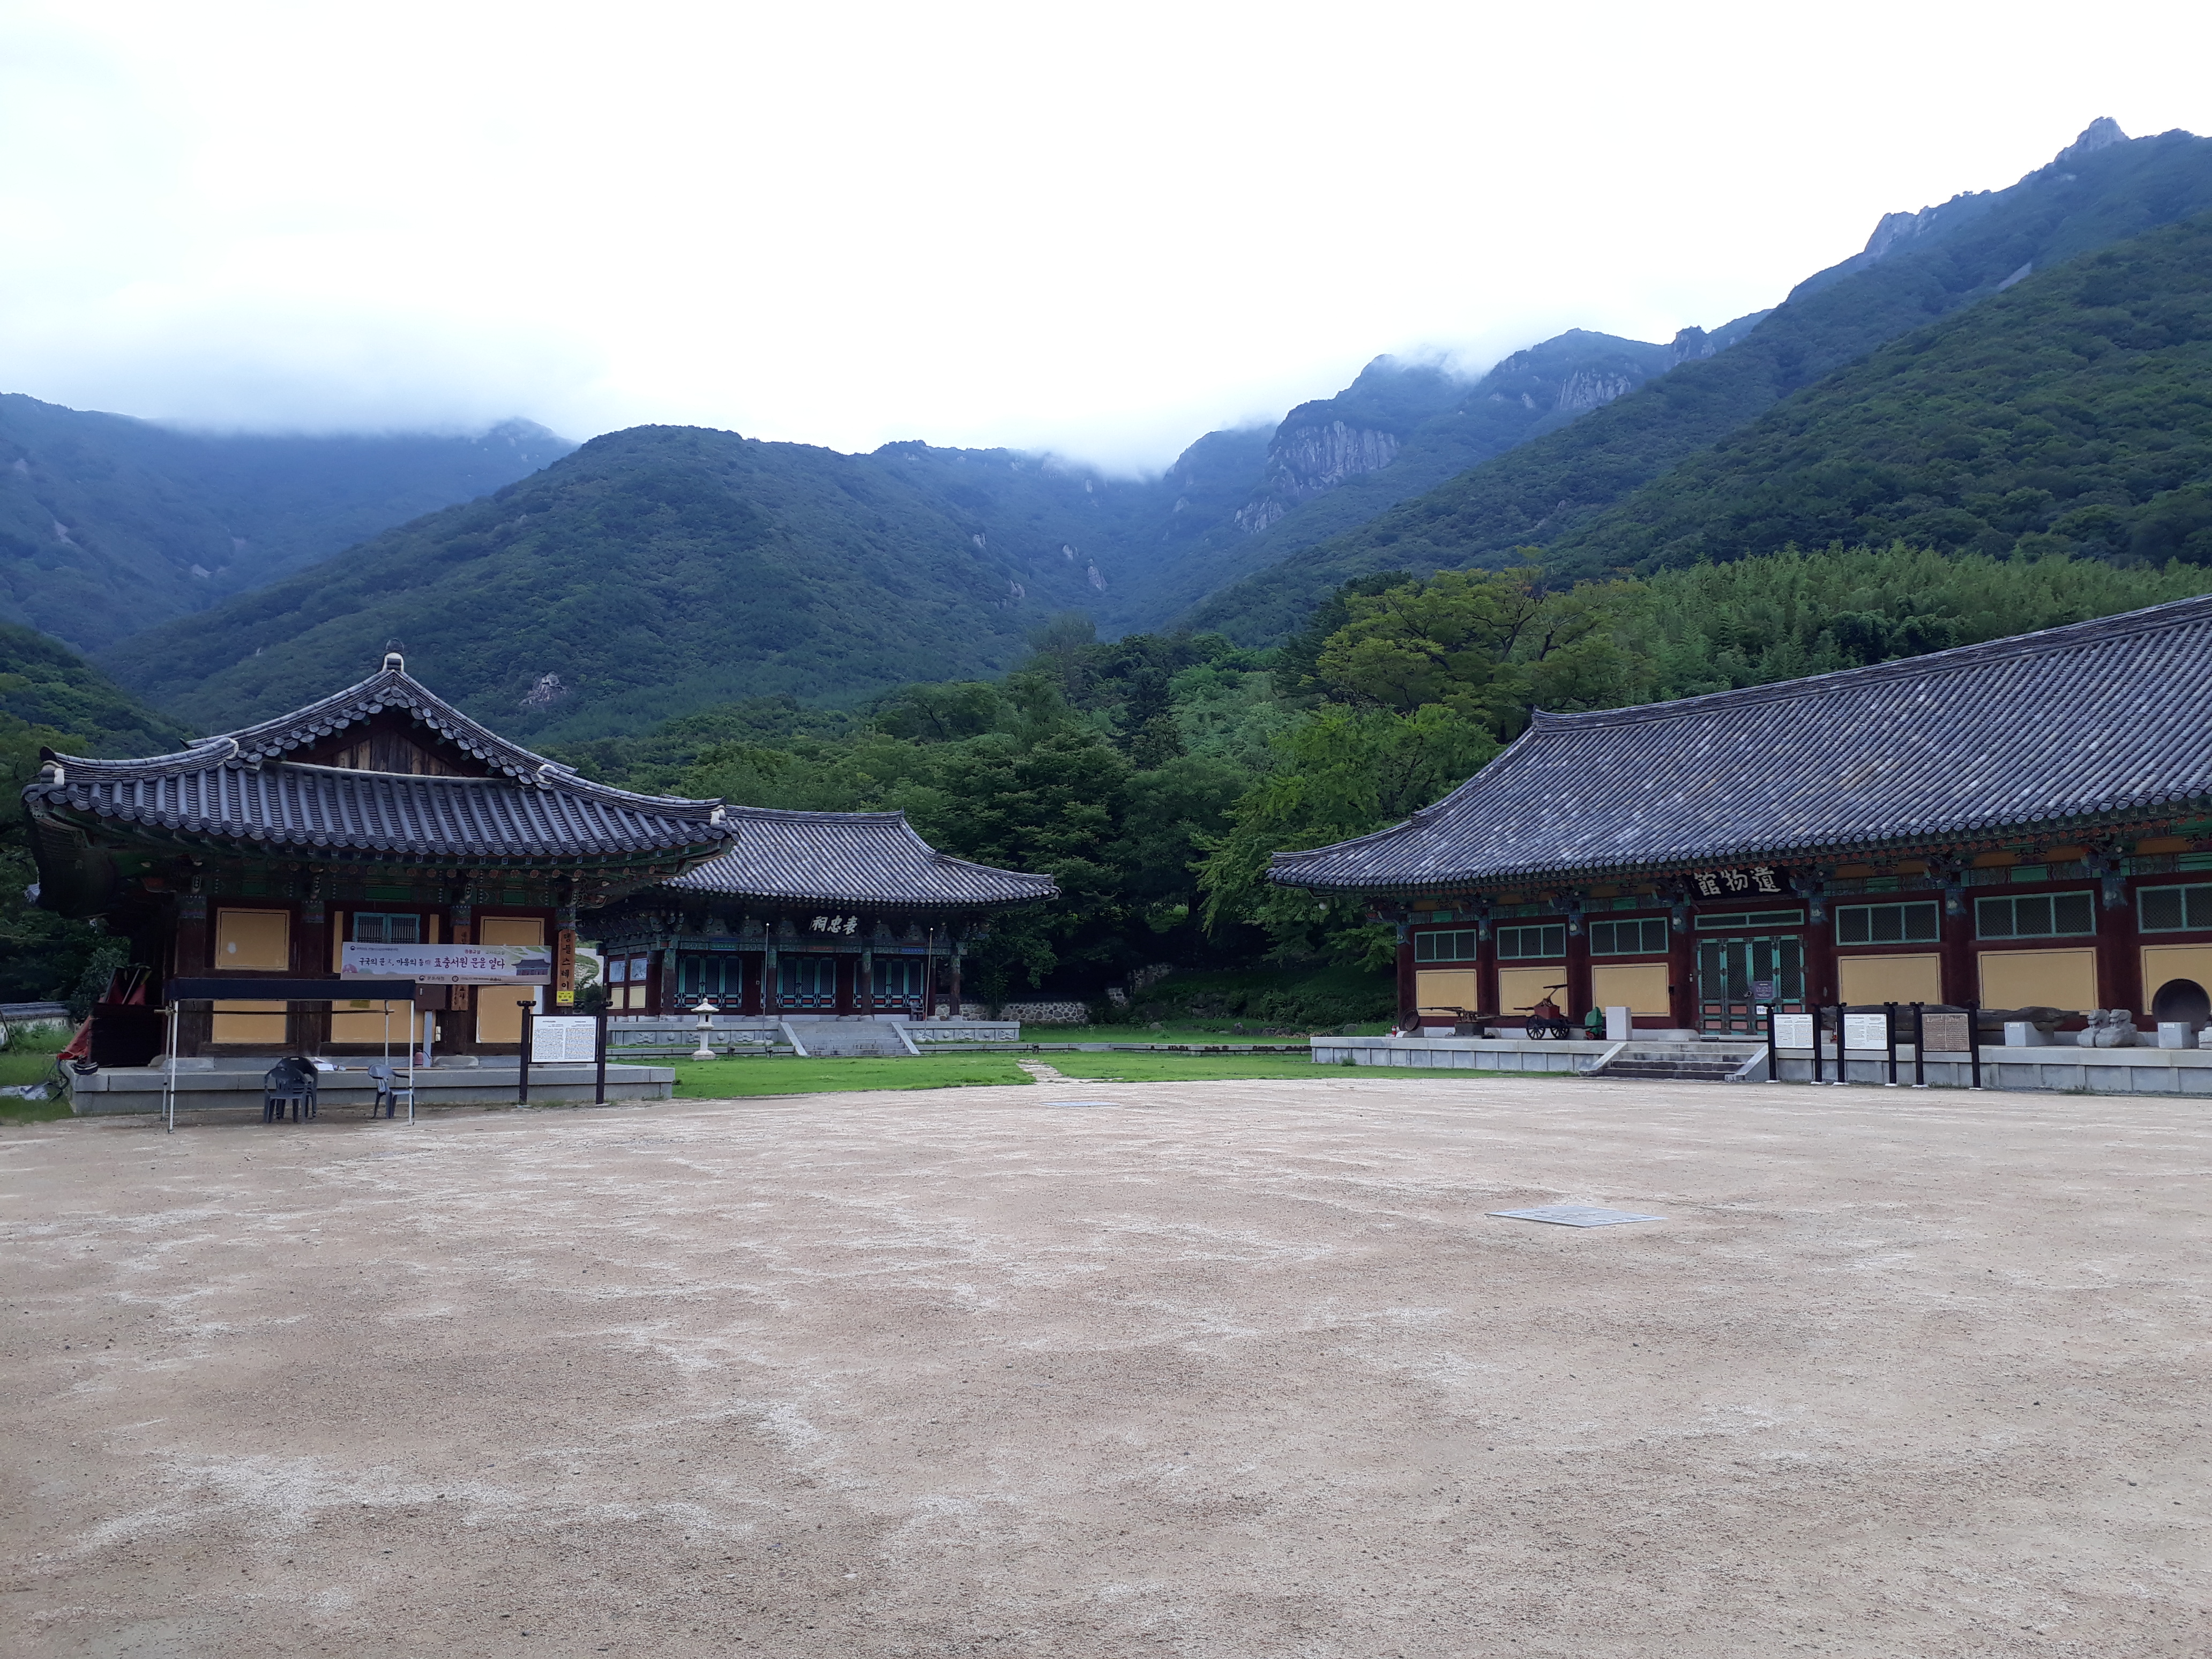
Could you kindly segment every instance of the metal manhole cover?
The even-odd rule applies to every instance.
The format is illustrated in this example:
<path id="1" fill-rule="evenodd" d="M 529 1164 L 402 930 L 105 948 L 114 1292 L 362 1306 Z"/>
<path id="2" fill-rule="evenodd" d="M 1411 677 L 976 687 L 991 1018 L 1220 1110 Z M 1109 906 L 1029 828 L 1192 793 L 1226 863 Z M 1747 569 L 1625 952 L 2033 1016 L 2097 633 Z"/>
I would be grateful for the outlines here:
<path id="1" fill-rule="evenodd" d="M 1486 1212 L 1492 1217 L 1522 1219 L 1577 1227 L 1589 1227 L 1662 1220 L 1663 1217 L 1584 1205 L 1561 1204 L 1535 1206 L 1528 1208 Z"/>
<path id="2" fill-rule="evenodd" d="M 1116 1106 L 1119 1103 L 1100 1100 L 1056 1100 L 1047 1103 L 1056 1108 L 1109 1108 Z"/>

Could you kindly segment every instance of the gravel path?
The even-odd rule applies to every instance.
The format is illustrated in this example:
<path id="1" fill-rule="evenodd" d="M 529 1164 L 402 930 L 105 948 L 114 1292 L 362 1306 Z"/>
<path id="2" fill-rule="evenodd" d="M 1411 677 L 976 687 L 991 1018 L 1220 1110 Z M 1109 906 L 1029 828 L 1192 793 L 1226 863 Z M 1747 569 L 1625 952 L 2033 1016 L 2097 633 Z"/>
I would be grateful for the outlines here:
<path id="1" fill-rule="evenodd" d="M 76 1121 L 0 1132 L 8 1269 L 1 1377 L 14 1427 L 0 1455 L 1 1652 L 46 1656 L 720 1655 L 1388 1659 L 1388 1656 L 2193 1656 L 2212 1651 L 2206 1109 L 2154 1100 L 1334 1075 L 1316 1081 L 1042 1085 L 261 1127 Z M 1615 1205 L 1664 1220 L 1585 1231 L 1490 1218 L 1486 1212 L 1561 1200 Z"/>

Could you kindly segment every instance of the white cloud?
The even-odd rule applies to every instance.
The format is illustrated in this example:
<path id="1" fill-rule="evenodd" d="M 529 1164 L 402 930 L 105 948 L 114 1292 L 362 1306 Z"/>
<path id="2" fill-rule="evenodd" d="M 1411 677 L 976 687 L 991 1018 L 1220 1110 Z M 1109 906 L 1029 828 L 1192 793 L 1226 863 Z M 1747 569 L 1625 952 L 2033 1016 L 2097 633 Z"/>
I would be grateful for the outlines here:
<path id="1" fill-rule="evenodd" d="M 1057 447 L 1118 465 L 1160 465 L 1199 431 L 1334 390 L 1376 351 L 1431 346 L 1483 359 L 1575 324 L 1655 339 L 1771 303 L 1798 278 L 1856 250 L 1880 213 L 2011 182 L 2105 112 L 2134 132 L 2206 125 L 2203 7 L 2134 6 L 2085 28 L 2077 6 L 1865 5 L 1849 14 L 1759 6 L 878 5 L 0 5 L 11 46 L 0 74 L 0 349 L 8 388 L 75 404 L 232 425 L 466 424 L 520 412 L 575 435 L 647 420 L 696 422 L 857 449 L 893 438 Z"/>

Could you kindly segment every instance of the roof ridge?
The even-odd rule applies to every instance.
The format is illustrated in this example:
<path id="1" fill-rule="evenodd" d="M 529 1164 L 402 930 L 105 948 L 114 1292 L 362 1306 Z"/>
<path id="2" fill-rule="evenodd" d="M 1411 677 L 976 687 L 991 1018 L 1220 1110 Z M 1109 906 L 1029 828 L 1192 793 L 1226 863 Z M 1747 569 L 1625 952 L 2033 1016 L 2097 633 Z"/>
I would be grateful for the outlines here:
<path id="1" fill-rule="evenodd" d="M 1576 730 L 1684 717 L 1826 692 L 1845 685 L 1965 670 L 1990 661 L 2047 653 L 2212 618 L 2212 594 L 2203 594 L 2124 612 L 1826 673 L 1615 708 L 1565 712 L 1533 710 L 1528 732 Z"/>

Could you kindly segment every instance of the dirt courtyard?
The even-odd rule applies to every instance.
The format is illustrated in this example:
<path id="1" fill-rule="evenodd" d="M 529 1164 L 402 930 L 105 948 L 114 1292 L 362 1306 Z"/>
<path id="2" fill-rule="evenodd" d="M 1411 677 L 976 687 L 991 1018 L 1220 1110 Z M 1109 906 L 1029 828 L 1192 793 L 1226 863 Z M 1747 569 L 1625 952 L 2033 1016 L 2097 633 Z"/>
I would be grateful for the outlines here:
<path id="1" fill-rule="evenodd" d="M 2203 1105 L 2145 1099 L 1327 1074 L 1310 1081 L 1046 1085 L 442 1116 L 420 1124 L 193 1127 L 79 1120 L 0 1132 L 5 1186 L 4 1652 L 42 1656 L 714 1655 L 1388 1659 L 1388 1656 L 2201 1655 L 2212 1651 L 2212 1405 L 2205 1217 L 2212 1121 Z M 1656 1223 L 1577 1231 L 1485 1213 L 1564 1200 L 1658 1213 Z"/>

